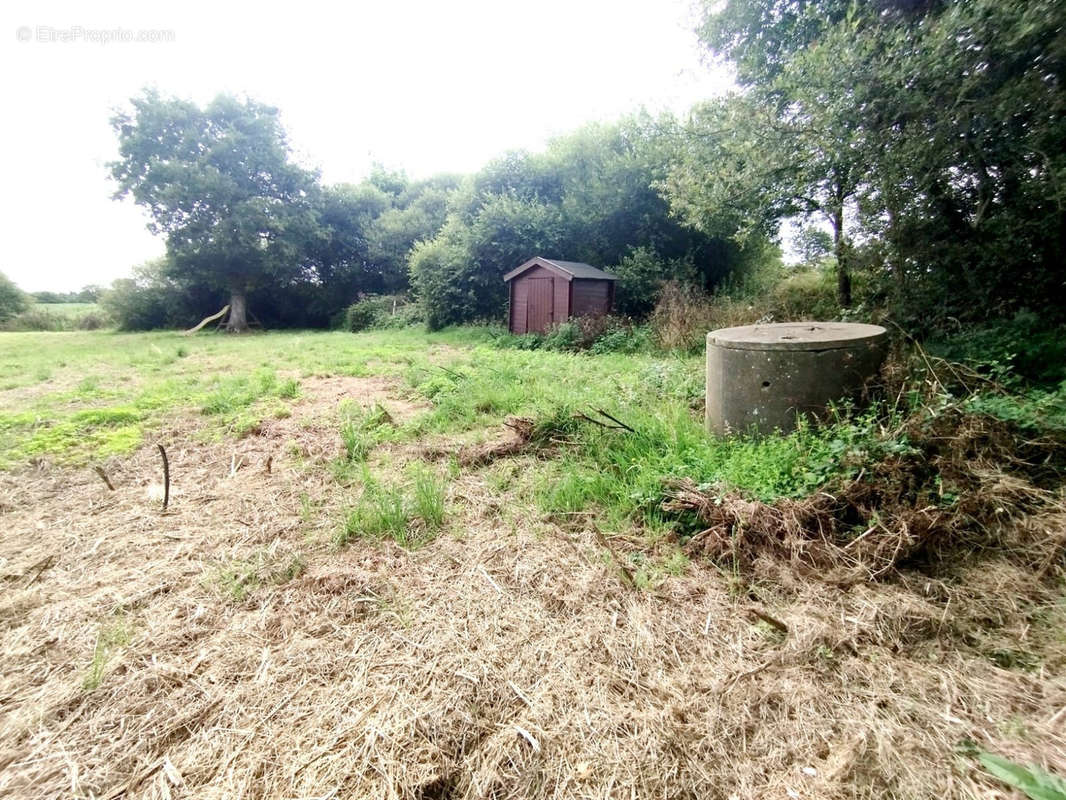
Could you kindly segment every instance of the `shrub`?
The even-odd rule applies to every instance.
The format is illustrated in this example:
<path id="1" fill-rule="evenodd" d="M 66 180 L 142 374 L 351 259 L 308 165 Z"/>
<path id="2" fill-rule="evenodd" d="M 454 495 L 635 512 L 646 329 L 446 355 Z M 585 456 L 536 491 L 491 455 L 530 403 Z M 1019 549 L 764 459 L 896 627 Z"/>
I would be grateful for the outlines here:
<path id="1" fill-rule="evenodd" d="M 636 325 L 630 318 L 616 315 L 598 315 L 577 317 L 554 326 L 545 334 L 514 335 L 509 333 L 497 336 L 494 343 L 496 347 L 523 350 L 545 350 L 565 352 L 589 351 L 598 354 L 614 352 L 631 353 L 646 349 L 649 345 L 649 333 L 646 327 Z"/>
<path id="2" fill-rule="evenodd" d="M 23 292 L 4 274 L 0 272 L 0 322 L 5 321 L 27 310 L 30 306 L 30 298 Z"/>
<path id="3" fill-rule="evenodd" d="M 422 321 L 419 309 L 402 295 L 365 295 L 345 310 L 341 322 L 342 329 L 354 332 L 378 328 L 395 328 L 408 326 Z"/>
<path id="4" fill-rule="evenodd" d="M 5 331 L 62 331 L 71 329 L 73 320 L 67 317 L 35 305 L 22 312 L 5 320 L 2 326 Z"/>
<path id="5" fill-rule="evenodd" d="M 950 360 L 968 363 L 983 373 L 1003 383 L 1026 381 L 1049 387 L 1066 381 L 1066 331 L 1060 326 L 1052 326 L 1038 314 L 1023 309 L 1010 319 L 981 326 L 974 326 L 956 333 L 931 340 L 928 345 L 929 351 Z"/>
<path id="6" fill-rule="evenodd" d="M 835 277 L 831 269 L 801 269 L 776 267 L 753 272 L 737 284 L 726 284 L 718 293 L 711 295 L 692 286 L 673 281 L 664 285 L 658 302 L 649 319 L 652 334 L 658 345 L 666 349 L 694 350 L 703 346 L 706 333 L 715 329 L 756 323 L 813 320 L 861 319 L 868 316 L 865 300 L 869 293 L 869 283 L 864 273 L 856 272 L 853 276 L 853 294 L 857 302 L 851 309 L 841 309 L 837 303 Z"/>
<path id="7" fill-rule="evenodd" d="M 693 287 L 670 281 L 664 286 L 658 303 L 649 319 L 652 338 L 660 347 L 670 350 L 694 350 L 702 347 L 708 331 L 718 328 L 751 323 L 757 321 L 760 315 L 753 304 L 745 301 L 735 301 L 725 296 L 713 297 Z"/>
<path id="8" fill-rule="evenodd" d="M 690 259 L 664 259 L 650 247 L 637 247 L 630 250 L 613 270 L 619 279 L 616 286 L 615 307 L 624 314 L 643 317 L 653 310 L 665 282 L 672 281 L 691 283 L 695 277 L 695 270 Z"/>
<path id="9" fill-rule="evenodd" d="M 222 298 L 216 293 L 200 289 L 188 289 L 165 275 L 165 260 L 157 259 L 133 268 L 133 278 L 115 280 L 111 288 L 102 295 L 100 304 L 119 329 L 129 331 L 190 326 L 223 306 Z"/>
<path id="10" fill-rule="evenodd" d="M 73 322 L 75 328 L 79 330 L 97 330 L 105 328 L 112 324 L 109 316 L 104 310 L 93 310 L 74 317 Z"/>

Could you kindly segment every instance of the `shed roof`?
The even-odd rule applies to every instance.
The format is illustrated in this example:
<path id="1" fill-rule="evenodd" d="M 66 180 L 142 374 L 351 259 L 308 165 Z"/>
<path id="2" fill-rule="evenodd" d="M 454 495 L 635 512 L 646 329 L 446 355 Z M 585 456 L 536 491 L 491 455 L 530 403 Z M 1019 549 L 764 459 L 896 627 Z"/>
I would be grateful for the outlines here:
<path id="1" fill-rule="evenodd" d="M 610 274 L 588 264 L 581 262 L 564 261 L 539 257 L 535 257 L 503 276 L 505 281 L 509 281 L 531 268 L 535 266 L 542 266 L 562 274 L 567 280 L 582 279 L 617 280 L 617 276 Z"/>

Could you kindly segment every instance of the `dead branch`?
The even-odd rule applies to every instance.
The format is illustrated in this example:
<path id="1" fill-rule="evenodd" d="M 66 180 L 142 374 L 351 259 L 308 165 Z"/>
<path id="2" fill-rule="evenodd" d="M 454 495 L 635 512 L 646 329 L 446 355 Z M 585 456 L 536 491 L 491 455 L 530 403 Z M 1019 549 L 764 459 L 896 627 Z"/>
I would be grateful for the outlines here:
<path id="1" fill-rule="evenodd" d="M 786 635 L 789 631 L 788 625 L 774 617 L 756 608 L 749 608 L 747 612 L 754 617 L 766 623 Z"/>
<path id="2" fill-rule="evenodd" d="M 170 478 L 168 457 L 162 444 L 157 444 L 162 460 L 163 465 L 164 487 L 164 494 L 162 510 L 166 511 L 169 503 L 170 485 Z"/>
<path id="3" fill-rule="evenodd" d="M 625 423 L 622 422 L 612 415 L 601 409 L 595 409 L 598 413 L 615 423 L 620 427 L 632 433 L 636 433 L 636 430 Z"/>
<path id="4" fill-rule="evenodd" d="M 199 324 L 192 328 L 184 331 L 182 334 L 186 336 L 194 334 L 200 330 L 206 325 L 213 321 L 220 319 L 227 314 L 230 308 L 229 304 L 227 304 L 217 313 L 203 319 Z"/>
<path id="5" fill-rule="evenodd" d="M 94 467 L 94 470 L 99 477 L 103 480 L 107 487 L 111 491 L 115 491 L 115 488 L 108 476 L 102 467 L 98 465 Z"/>

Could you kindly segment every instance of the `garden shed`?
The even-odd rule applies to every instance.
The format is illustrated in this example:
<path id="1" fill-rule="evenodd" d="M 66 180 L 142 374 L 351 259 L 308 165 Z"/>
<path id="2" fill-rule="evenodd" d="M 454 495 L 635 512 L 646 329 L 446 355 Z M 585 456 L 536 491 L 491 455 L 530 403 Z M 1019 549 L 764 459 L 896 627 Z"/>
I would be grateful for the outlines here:
<path id="1" fill-rule="evenodd" d="M 535 257 L 503 276 L 509 286 L 509 330 L 516 334 L 545 332 L 553 325 L 578 316 L 595 316 L 609 313 L 613 304 L 616 277 L 586 263 L 565 261 Z"/>

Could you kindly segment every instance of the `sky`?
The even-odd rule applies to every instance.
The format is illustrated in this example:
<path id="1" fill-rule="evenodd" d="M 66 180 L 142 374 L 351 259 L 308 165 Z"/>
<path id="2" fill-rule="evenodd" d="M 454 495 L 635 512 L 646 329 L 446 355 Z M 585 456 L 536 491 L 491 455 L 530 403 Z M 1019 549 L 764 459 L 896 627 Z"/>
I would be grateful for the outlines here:
<path id="1" fill-rule="evenodd" d="M 228 3 L 223 0 L 161 4 L 122 2 L 67 3 L 6 0 L 0 11 L 0 63 L 8 121 L 1 133 L 5 189 L 1 197 L 0 269 L 26 291 L 66 291 L 128 275 L 133 266 L 163 253 L 163 241 L 147 232 L 145 213 L 128 201 L 115 201 L 105 165 L 118 151 L 108 118 L 146 86 L 203 104 L 222 91 L 277 105 L 298 161 L 321 170 L 324 182 L 359 181 L 376 161 L 416 178 L 440 172 L 471 172 L 508 149 L 540 150 L 549 139 L 589 121 L 613 119 L 638 109 L 683 111 L 697 101 L 723 92 L 732 84 L 725 69 L 707 64 L 692 30 L 696 19 L 690 0 L 540 0 L 536 3 L 480 0 Z"/>

